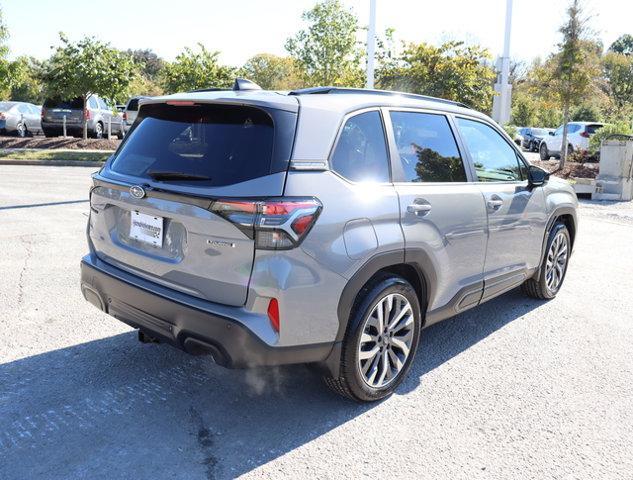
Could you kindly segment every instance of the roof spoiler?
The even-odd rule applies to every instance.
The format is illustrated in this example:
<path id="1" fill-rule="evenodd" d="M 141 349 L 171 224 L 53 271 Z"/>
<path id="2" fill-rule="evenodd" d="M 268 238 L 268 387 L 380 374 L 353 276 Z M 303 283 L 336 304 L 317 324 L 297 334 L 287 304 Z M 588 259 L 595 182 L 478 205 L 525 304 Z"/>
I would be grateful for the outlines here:
<path id="1" fill-rule="evenodd" d="M 247 79 L 238 77 L 235 80 L 233 85 L 231 89 L 212 87 L 192 90 L 187 93 L 203 92 L 222 91 L 247 91 L 262 90 L 262 88 L 258 85 L 252 81 Z"/>

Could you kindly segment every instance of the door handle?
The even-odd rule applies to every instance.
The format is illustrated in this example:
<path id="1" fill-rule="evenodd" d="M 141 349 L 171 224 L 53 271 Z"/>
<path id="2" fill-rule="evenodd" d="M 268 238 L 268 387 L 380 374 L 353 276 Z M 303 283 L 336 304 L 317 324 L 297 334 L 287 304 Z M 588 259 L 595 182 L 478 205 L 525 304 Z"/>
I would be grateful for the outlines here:
<path id="1" fill-rule="evenodd" d="M 494 198 L 487 201 L 487 203 L 488 207 L 492 210 L 498 210 L 503 204 L 504 203 L 502 199 L 498 198 Z"/>
<path id="2" fill-rule="evenodd" d="M 429 212 L 431 211 L 431 205 L 427 203 L 414 203 L 407 206 L 407 212 L 416 215 L 421 216 L 425 215 Z"/>

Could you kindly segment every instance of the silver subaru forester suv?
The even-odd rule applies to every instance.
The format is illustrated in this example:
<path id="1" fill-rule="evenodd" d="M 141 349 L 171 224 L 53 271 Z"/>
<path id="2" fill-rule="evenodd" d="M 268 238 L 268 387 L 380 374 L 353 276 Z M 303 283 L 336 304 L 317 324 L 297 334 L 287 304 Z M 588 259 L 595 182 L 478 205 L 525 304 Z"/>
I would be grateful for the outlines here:
<path id="1" fill-rule="evenodd" d="M 480 304 L 520 285 L 531 298 L 552 299 L 562 286 L 577 229 L 577 198 L 569 185 L 527 162 L 509 137 L 488 117 L 456 102 L 403 93 L 324 87 L 285 92 L 264 91 L 240 78 L 230 91 L 200 91 L 142 100 L 139 115 L 119 149 L 95 175 L 90 193 L 89 252 L 81 261 L 81 289 L 87 301 L 138 330 L 141 341 L 170 343 L 191 353 L 210 353 L 218 364 L 231 367 L 311 363 L 334 391 L 358 401 L 375 401 L 392 393 L 408 372 L 416 354 L 422 329 Z"/>

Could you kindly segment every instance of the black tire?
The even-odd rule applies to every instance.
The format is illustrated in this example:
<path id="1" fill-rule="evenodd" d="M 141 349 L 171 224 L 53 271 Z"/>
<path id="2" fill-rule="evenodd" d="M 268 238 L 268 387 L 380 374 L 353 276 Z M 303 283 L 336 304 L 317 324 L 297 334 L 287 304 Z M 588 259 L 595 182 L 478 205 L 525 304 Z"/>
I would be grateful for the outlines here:
<path id="1" fill-rule="evenodd" d="M 569 157 L 572 153 L 573 155 L 574 149 L 573 147 L 570 143 L 567 148 L 567 157 Z"/>
<path id="2" fill-rule="evenodd" d="M 123 139 L 125 134 L 124 133 L 122 130 L 119 130 L 117 133 L 117 137 L 120 141 L 121 140 Z"/>
<path id="3" fill-rule="evenodd" d="M 521 286 L 524 293 L 533 298 L 544 300 L 548 300 L 554 298 L 560 290 L 563 284 L 569 263 L 569 259 L 571 252 L 571 238 L 568 229 L 564 223 L 557 221 L 550 230 L 547 241 L 544 255 L 539 269 L 538 276 L 529 279 Z M 566 243 L 567 251 L 566 258 L 558 284 L 553 288 L 549 288 L 547 278 L 548 274 L 547 267 L 548 257 L 554 241 L 558 235 L 564 236 Z"/>
<path id="4" fill-rule="evenodd" d="M 43 135 L 47 138 L 50 138 L 55 136 L 55 133 L 52 131 L 48 131 L 50 130 L 43 129 L 42 131 Z"/>
<path id="5" fill-rule="evenodd" d="M 325 384 L 335 392 L 343 396 L 358 402 L 370 402 L 379 400 L 391 395 L 406 376 L 414 359 L 419 343 L 422 322 L 420 303 L 414 288 L 403 278 L 393 275 L 385 275 L 377 278 L 361 290 L 358 295 L 350 316 L 342 347 L 339 378 L 324 377 Z M 375 388 L 366 383 L 360 370 L 359 361 L 359 356 L 361 337 L 369 317 L 380 302 L 390 294 L 398 294 L 406 299 L 410 303 L 413 319 L 411 328 L 412 336 L 409 353 L 400 369 L 388 384 L 379 388 Z M 376 370 L 380 364 L 376 363 Z"/>
<path id="6" fill-rule="evenodd" d="M 540 144 L 539 151 L 541 161 L 545 161 L 550 159 L 550 154 L 546 145 L 544 141 Z"/>

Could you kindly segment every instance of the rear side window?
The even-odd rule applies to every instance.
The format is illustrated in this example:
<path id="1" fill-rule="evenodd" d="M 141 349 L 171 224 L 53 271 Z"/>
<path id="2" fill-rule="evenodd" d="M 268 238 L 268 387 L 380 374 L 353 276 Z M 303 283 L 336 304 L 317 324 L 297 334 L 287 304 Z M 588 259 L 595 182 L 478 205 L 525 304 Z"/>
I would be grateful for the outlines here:
<path id="1" fill-rule="evenodd" d="M 586 128 L 586 132 L 591 135 L 592 134 L 596 133 L 603 125 L 597 124 L 593 125 L 587 125 Z"/>
<path id="2" fill-rule="evenodd" d="M 224 186 L 246 181 L 271 173 L 271 164 L 275 131 L 273 121 L 268 113 L 258 108 L 222 105 L 171 106 L 165 104 L 145 105 L 131 131 L 118 152 L 111 166 L 113 172 L 145 178 L 157 178 L 157 173 L 196 176 L 198 179 L 172 179 L 163 181 L 210 186 Z"/>
<path id="3" fill-rule="evenodd" d="M 411 182 L 463 182 L 467 181 L 465 170 L 456 142 L 446 117 L 442 115 L 412 112 L 391 112 L 391 116 L 398 153 L 406 181 Z"/>
<path id="4" fill-rule="evenodd" d="M 331 159 L 331 168 L 345 178 L 355 182 L 367 181 L 378 182 L 389 182 L 389 169 L 386 142 L 381 117 L 379 111 L 371 111 L 354 116 L 348 119 L 344 126 Z"/>
<path id="5" fill-rule="evenodd" d="M 131 99 L 126 107 L 128 111 L 137 111 L 138 109 L 138 99 Z"/>
<path id="6" fill-rule="evenodd" d="M 98 109 L 98 103 L 95 97 L 90 97 L 88 101 L 88 104 L 91 109 Z"/>
<path id="7" fill-rule="evenodd" d="M 457 118 L 459 129 L 473 160 L 479 182 L 497 182 L 520 181 L 524 175 L 525 167 L 518 157 L 513 147 L 493 128 L 481 122 L 461 118 Z"/>
<path id="8" fill-rule="evenodd" d="M 111 110 L 110 106 L 109 108 L 108 106 L 103 99 L 99 98 L 98 100 L 99 106 L 102 110 Z"/>

